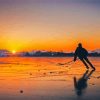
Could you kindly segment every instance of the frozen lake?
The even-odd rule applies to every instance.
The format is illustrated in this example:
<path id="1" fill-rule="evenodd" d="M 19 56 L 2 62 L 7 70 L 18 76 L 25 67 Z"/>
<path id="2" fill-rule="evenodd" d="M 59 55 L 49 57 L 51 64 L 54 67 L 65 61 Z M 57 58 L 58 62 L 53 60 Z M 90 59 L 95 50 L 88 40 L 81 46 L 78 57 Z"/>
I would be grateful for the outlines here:
<path id="1" fill-rule="evenodd" d="M 85 67 L 81 61 L 79 60 L 74 63 L 74 62 L 67 64 L 64 65 L 64 63 L 71 61 L 73 59 L 72 57 L 68 58 L 66 57 L 56 58 L 49 58 L 51 57 L 46 58 L 40 57 L 42 58 L 36 57 L 38 58 L 32 57 L 3 57 L 5 58 L 0 58 L 0 100 L 76 100 L 80 99 L 85 100 L 100 100 L 100 58 L 98 57 L 99 58 L 93 57 L 95 58 L 89 58 L 91 62 L 92 62 L 96 69 L 96 71 L 92 71 L 91 67 L 89 70 L 88 72 Z M 82 86 L 79 86 L 79 89 L 75 84 L 75 78 L 77 81 L 85 75 L 88 78 Z"/>

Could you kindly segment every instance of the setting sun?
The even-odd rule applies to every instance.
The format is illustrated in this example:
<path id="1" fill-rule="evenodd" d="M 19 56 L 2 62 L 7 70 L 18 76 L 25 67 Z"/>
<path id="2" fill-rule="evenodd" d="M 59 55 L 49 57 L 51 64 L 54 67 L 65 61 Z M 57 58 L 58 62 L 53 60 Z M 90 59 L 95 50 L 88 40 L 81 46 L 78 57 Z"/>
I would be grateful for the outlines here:
<path id="1" fill-rule="evenodd" d="M 12 54 L 15 54 L 17 52 L 14 50 L 13 49 Z"/>

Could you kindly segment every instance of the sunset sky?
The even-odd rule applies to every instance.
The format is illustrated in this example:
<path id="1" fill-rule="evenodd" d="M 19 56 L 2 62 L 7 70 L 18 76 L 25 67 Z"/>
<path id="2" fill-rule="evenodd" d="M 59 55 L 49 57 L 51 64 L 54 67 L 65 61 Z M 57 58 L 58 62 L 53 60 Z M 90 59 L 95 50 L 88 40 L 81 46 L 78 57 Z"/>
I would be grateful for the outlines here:
<path id="1" fill-rule="evenodd" d="M 78 41 L 79 42 L 83 43 L 84 47 L 85 47 L 89 50 L 99 49 L 100 47 L 100 0 L 0 0 L 0 49 L 14 50 L 17 51 L 24 51 L 29 50 L 27 51 L 34 50 L 49 50 L 62 51 L 60 50 L 67 51 L 73 51 L 77 45 Z"/>

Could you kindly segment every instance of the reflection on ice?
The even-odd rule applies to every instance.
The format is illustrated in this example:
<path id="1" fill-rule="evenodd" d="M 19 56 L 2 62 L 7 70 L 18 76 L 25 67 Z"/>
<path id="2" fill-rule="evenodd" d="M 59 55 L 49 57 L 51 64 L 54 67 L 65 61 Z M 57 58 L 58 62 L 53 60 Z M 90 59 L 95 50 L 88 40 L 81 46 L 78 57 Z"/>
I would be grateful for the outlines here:
<path id="1" fill-rule="evenodd" d="M 95 70 L 93 70 L 89 72 L 89 71 L 88 69 L 78 81 L 75 76 L 74 79 L 74 85 L 76 92 L 76 93 L 78 96 L 82 96 L 85 89 L 86 89 L 88 85 L 87 81 L 88 83 L 88 80 L 92 74 Z"/>

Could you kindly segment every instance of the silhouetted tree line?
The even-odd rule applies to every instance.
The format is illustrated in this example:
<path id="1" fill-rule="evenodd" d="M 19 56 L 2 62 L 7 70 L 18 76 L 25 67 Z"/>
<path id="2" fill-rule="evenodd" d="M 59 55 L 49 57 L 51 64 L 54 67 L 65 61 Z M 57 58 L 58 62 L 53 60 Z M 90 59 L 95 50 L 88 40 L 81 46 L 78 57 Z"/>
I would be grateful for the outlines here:
<path id="1" fill-rule="evenodd" d="M 74 53 L 73 52 L 67 53 L 63 52 L 59 52 L 47 51 L 40 51 L 26 52 L 20 52 L 14 55 L 12 55 L 12 53 L 6 50 L 0 50 L 0 57 L 7 57 L 12 56 L 25 57 L 73 57 L 74 55 Z M 93 53 L 89 53 L 88 56 L 93 57 L 100 57 L 100 53 L 96 52 L 91 52 Z"/>
<path id="2" fill-rule="evenodd" d="M 33 54 L 29 54 L 31 53 L 27 52 L 23 55 L 25 56 L 29 57 L 27 56 L 33 57 L 31 56 L 38 57 L 73 57 L 74 55 L 74 53 L 73 52 L 69 53 L 59 52 L 44 52 L 38 51 Z M 93 53 L 89 53 L 88 56 L 93 57 L 100 57 L 100 53 L 95 52 Z"/>

